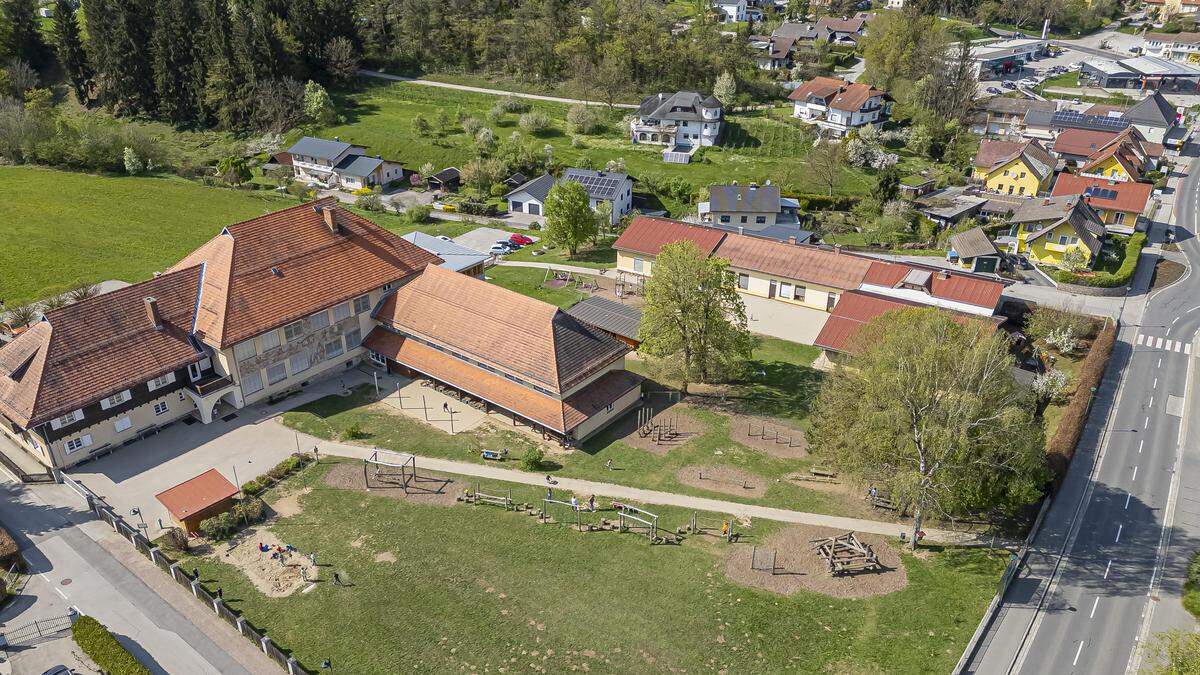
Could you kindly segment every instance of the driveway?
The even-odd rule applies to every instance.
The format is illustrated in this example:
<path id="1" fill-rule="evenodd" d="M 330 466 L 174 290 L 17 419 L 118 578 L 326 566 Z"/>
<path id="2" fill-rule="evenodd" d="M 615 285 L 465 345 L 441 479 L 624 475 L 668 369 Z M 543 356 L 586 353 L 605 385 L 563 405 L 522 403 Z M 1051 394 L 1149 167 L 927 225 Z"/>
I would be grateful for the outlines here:
<path id="1" fill-rule="evenodd" d="M 492 245 L 501 240 L 508 240 L 512 234 L 504 230 L 490 227 L 479 227 L 452 239 L 455 243 L 487 255 Z M 530 237 L 536 241 L 538 237 Z"/>

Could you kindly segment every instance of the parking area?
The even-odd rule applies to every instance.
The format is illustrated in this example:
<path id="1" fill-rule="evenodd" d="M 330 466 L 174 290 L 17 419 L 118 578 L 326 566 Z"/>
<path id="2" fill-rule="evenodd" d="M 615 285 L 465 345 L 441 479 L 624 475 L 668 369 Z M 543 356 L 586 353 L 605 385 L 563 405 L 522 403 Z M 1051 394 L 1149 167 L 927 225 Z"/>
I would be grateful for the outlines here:
<path id="1" fill-rule="evenodd" d="M 479 227 L 453 239 L 454 243 L 487 255 L 492 245 L 501 240 L 507 241 L 512 236 L 510 232 L 496 228 L 486 227 Z M 535 242 L 540 238 L 530 234 L 524 234 Z"/>

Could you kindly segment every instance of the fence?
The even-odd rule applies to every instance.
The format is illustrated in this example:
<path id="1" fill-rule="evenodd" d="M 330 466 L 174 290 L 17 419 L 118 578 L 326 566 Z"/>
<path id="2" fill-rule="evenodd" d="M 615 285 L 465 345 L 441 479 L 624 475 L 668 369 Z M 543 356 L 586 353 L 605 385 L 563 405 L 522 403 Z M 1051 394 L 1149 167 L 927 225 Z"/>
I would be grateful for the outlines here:
<path id="1" fill-rule="evenodd" d="M 82 484 L 65 474 L 60 474 L 61 481 L 84 499 L 92 512 L 111 526 L 116 532 L 129 541 L 134 547 L 213 612 L 228 623 L 290 675 L 308 675 L 311 671 L 304 668 L 297 661 L 278 646 L 262 631 L 253 627 L 250 623 L 225 604 L 222 599 L 208 592 L 198 578 L 181 569 L 178 562 L 171 559 L 154 545 L 139 529 L 126 522 L 102 499 Z"/>
<path id="2" fill-rule="evenodd" d="M 54 476 L 49 470 L 42 472 L 30 474 L 21 469 L 16 463 L 2 452 L 0 452 L 0 463 L 22 483 L 51 483 L 55 482 Z"/>
<path id="3" fill-rule="evenodd" d="M 71 628 L 75 617 L 72 613 L 64 616 L 34 621 L 18 628 L 0 634 L 0 646 L 6 647 L 10 646 L 25 645 L 44 638 L 54 637 Z"/>

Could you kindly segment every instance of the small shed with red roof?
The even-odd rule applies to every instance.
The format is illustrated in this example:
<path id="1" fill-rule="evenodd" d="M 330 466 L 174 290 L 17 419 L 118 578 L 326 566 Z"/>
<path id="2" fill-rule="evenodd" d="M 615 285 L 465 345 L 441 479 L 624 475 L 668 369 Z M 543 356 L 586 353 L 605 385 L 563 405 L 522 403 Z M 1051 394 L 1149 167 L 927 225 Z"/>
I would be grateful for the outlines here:
<path id="1" fill-rule="evenodd" d="M 168 510 L 176 524 L 190 534 L 197 532 L 202 521 L 230 510 L 239 489 L 214 468 L 156 495 L 157 500 Z"/>

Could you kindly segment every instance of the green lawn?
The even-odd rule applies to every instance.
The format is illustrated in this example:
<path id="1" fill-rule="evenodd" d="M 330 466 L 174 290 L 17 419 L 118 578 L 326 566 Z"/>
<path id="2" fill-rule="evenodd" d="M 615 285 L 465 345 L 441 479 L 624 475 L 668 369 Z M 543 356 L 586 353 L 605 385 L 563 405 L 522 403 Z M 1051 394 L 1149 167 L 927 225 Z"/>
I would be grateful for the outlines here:
<path id="1" fill-rule="evenodd" d="M 824 192 L 802 160 L 810 146 L 803 141 L 806 136 L 797 125 L 786 120 L 786 112 L 730 115 L 726 147 L 707 148 L 700 159 L 686 166 L 662 162 L 660 146 L 632 145 L 620 121 L 629 111 L 600 109 L 608 116 L 607 131 L 597 136 L 581 136 L 582 147 L 573 147 L 565 120 L 567 104 L 528 100 L 533 109 L 547 114 L 553 126 L 534 137 L 523 133 L 523 141 L 540 153 L 545 145 L 551 145 L 555 159 L 569 165 L 579 163 L 584 156 L 595 166 L 603 166 L 608 160 L 623 159 L 628 172 L 635 177 L 653 175 L 684 178 L 698 187 L 733 180 L 764 182 L 768 180 L 797 192 Z M 500 97 L 411 84 L 366 82 L 359 92 L 337 97 L 345 121 L 335 126 L 305 131 L 313 136 L 332 137 L 366 145 L 370 150 L 403 161 L 407 166 L 418 167 L 429 161 L 437 167 L 465 165 L 474 155 L 473 141 L 454 123 L 427 136 L 415 133 L 411 122 L 419 113 L 436 126 L 437 111 L 444 110 L 452 121 L 461 113 L 482 120 L 487 127 L 486 114 Z M 875 179 L 864 171 L 846 168 L 837 192 L 864 194 L 874 189 Z M 493 126 L 497 139 L 504 140 L 519 129 L 517 114 L 507 114 Z"/>
<path id="2" fill-rule="evenodd" d="M 1038 85 L 1043 89 L 1049 87 L 1067 87 L 1074 88 L 1079 87 L 1079 71 L 1071 71 L 1048 78 Z"/>
<path id="3" fill-rule="evenodd" d="M 613 236 L 601 237 L 595 247 L 588 246 L 578 251 L 575 256 L 570 256 L 566 249 L 554 247 L 544 250 L 540 242 L 523 248 L 505 257 L 504 260 L 517 261 L 533 261 L 545 263 L 596 268 L 611 268 L 616 266 L 616 251 L 610 246 L 617 237 Z M 529 232 L 536 237 L 541 237 L 543 233 L 537 232 Z M 540 251 L 540 255 L 533 254 Z"/>
<path id="4" fill-rule="evenodd" d="M 544 282 L 547 275 L 547 270 L 539 268 L 513 267 L 496 266 L 488 269 L 484 275 L 490 282 L 517 292 L 561 307 L 565 309 L 575 304 L 584 297 L 584 294 L 574 288 L 573 283 L 557 288 L 547 287 Z"/>
<path id="5" fill-rule="evenodd" d="M 200 244 L 219 233 L 222 226 L 295 204 L 294 200 L 263 191 L 252 192 L 210 188 L 175 177 L 110 177 L 27 167 L 0 167 L 0 221 L 5 235 L 0 237 L 0 298 L 11 302 L 38 299 L 65 289 L 73 283 L 119 279 L 132 282 L 148 279 L 154 271 L 165 269 Z"/>
<path id="6" fill-rule="evenodd" d="M 301 551 L 318 551 L 322 579 L 311 592 L 271 599 L 258 591 L 238 569 L 209 557 L 184 558 L 185 569 L 197 565 L 208 590 L 222 589 L 226 603 L 288 650 L 310 671 L 329 659 L 335 673 L 388 673 L 400 671 L 681 672 L 948 672 L 956 662 L 993 592 L 1006 555 L 977 550 L 932 548 L 920 558 L 903 555 L 909 585 L 902 590 L 870 599 L 838 599 L 804 590 L 788 597 L 732 584 L 724 575 L 725 559 L 734 546 L 749 546 L 780 526 L 755 520 L 744 542 L 733 546 L 706 537 L 688 538 L 681 546 L 650 546 L 642 537 L 610 533 L 584 534 L 538 523 L 531 517 L 486 507 L 424 505 L 327 487 L 320 477 L 333 466 L 328 462 L 284 482 L 283 489 L 315 488 L 299 498 L 301 512 L 276 521 L 271 530 Z M 687 512 L 654 507 L 669 529 L 686 524 Z M 511 487 L 516 500 L 536 500 L 542 493 L 532 486 L 489 486 L 500 489 Z M 338 587 L 327 581 L 335 570 L 354 585 Z M 396 562 L 376 561 L 379 554 L 391 554 Z M 279 488 L 268 493 L 268 502 L 278 498 Z"/>

